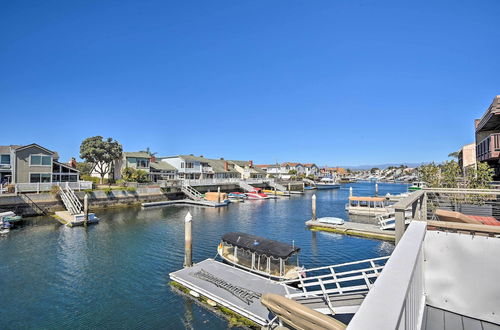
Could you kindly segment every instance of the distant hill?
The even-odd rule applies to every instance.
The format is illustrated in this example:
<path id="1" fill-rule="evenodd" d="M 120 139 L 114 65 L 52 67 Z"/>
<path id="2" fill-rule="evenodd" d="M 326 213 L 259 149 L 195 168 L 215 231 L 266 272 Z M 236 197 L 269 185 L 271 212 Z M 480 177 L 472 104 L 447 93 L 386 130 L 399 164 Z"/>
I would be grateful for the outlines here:
<path id="1" fill-rule="evenodd" d="M 421 163 L 395 163 L 379 164 L 367 165 L 347 166 L 341 166 L 352 170 L 368 170 L 372 168 L 386 169 L 387 168 L 392 166 L 396 166 L 397 167 L 403 165 L 413 168 L 420 166 L 420 165 L 424 164 L 423 162 Z"/>

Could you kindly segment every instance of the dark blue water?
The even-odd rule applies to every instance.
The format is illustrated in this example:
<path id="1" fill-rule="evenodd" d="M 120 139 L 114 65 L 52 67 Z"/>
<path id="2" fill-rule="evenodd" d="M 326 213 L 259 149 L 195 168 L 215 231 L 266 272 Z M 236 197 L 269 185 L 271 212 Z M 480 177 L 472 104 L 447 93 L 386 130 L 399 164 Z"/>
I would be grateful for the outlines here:
<path id="1" fill-rule="evenodd" d="M 173 293 L 168 284 L 168 274 L 183 266 L 183 219 L 188 210 L 193 214 L 193 257 L 195 262 L 215 255 L 220 236 L 228 231 L 241 231 L 295 244 L 302 248 L 300 260 L 307 268 L 386 255 L 392 253 L 393 245 L 386 242 L 319 232 L 314 233 L 304 228 L 304 221 L 310 218 L 311 191 L 304 195 L 284 199 L 235 203 L 226 208 L 170 207 L 142 210 L 138 208 L 120 208 L 97 211 L 102 220 L 100 224 L 87 228 L 66 228 L 49 219 L 37 219 L 36 225 L 14 230 L 6 237 L 0 239 L 0 329 L 87 329 L 94 328 L 117 329 L 219 329 L 228 327 L 227 322 L 188 299 Z M 338 190 L 316 191 L 318 199 L 318 216 L 334 216 L 347 218 L 344 208 L 348 195 L 348 184 Z M 355 195 L 374 195 L 374 183 L 353 183 Z M 406 185 L 379 184 L 380 194 L 406 191 Z"/>

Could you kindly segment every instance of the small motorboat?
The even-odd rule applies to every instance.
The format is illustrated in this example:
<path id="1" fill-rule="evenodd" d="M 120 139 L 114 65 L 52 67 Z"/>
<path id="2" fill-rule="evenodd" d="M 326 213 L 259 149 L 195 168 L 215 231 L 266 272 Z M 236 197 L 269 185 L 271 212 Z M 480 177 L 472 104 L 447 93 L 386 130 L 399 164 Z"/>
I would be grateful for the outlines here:
<path id="1" fill-rule="evenodd" d="M 315 183 L 317 189 L 321 190 L 322 189 L 339 189 L 341 185 L 337 183 L 334 179 L 330 178 L 322 178 L 320 181 Z"/>
<path id="2" fill-rule="evenodd" d="M 323 218 L 318 218 L 317 221 L 321 223 L 336 225 L 342 225 L 344 224 L 344 220 L 340 218 L 336 217 L 321 217 Z"/>
<path id="3" fill-rule="evenodd" d="M 246 193 L 246 196 L 250 199 L 268 199 L 269 197 L 268 195 L 262 192 L 262 189 L 258 188 L 254 188 L 254 190 Z"/>
<path id="4" fill-rule="evenodd" d="M 0 215 L 0 222 L 4 221 L 8 221 L 12 223 L 17 222 L 22 220 L 22 216 L 19 216 L 14 213 L 15 212 L 9 211 L 7 212 L 1 212 Z"/>
<path id="5" fill-rule="evenodd" d="M 246 194 L 238 192 L 230 192 L 232 193 L 228 193 L 227 197 L 230 199 L 243 199 L 247 198 Z"/>
<path id="6" fill-rule="evenodd" d="M 420 190 L 425 187 L 425 183 L 423 182 L 413 182 L 413 184 L 409 187 L 408 188 L 409 191 L 413 191 Z"/>
<path id="7" fill-rule="evenodd" d="M 297 278 L 302 274 L 304 268 L 299 266 L 298 255 L 300 248 L 295 246 L 261 237 L 239 232 L 231 232 L 222 236 L 217 252 L 225 262 L 256 274 L 280 281 L 285 280 L 292 280 Z"/>

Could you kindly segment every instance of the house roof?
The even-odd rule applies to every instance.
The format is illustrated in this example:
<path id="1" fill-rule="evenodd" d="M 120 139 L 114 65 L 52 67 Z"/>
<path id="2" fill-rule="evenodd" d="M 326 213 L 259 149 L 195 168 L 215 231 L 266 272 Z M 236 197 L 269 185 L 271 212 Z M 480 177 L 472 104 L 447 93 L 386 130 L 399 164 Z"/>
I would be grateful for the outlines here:
<path id="1" fill-rule="evenodd" d="M 241 167 L 249 166 L 250 165 L 250 161 L 232 160 L 228 160 L 228 162 L 233 163 Z M 266 174 L 266 172 L 260 168 L 254 166 L 250 168 L 250 172 L 253 173 Z"/>
<path id="2" fill-rule="evenodd" d="M 54 159 L 58 159 L 59 157 L 58 153 L 50 150 L 39 145 L 35 143 L 33 143 L 31 144 L 22 146 L 20 145 L 14 145 L 4 146 L 0 146 L 0 153 L 5 154 L 5 153 L 9 153 L 11 149 L 16 150 L 21 150 L 30 147 L 37 147 L 44 150 L 49 153 L 51 153 Z"/>
<path id="3" fill-rule="evenodd" d="M 158 162 L 152 162 L 150 163 L 150 167 L 156 170 L 163 171 L 176 171 L 176 168 L 173 166 L 167 163 L 167 162 L 160 161 Z"/>
<path id="4" fill-rule="evenodd" d="M 311 167 L 316 166 L 317 168 L 317 165 L 313 163 L 309 163 L 305 164 L 301 164 L 305 167 Z"/>
<path id="5" fill-rule="evenodd" d="M 221 159 L 212 159 L 198 156 L 190 155 L 176 155 L 178 156 L 158 157 L 162 159 L 174 158 L 178 157 L 184 159 L 185 161 L 206 163 L 212 168 L 215 173 L 233 173 L 237 174 L 238 172 L 230 167 L 229 166 L 228 171 L 224 171 L 224 163 L 227 162 L 230 164 L 232 162 L 227 160 Z"/>
<path id="6" fill-rule="evenodd" d="M 151 155 L 149 153 L 142 151 L 138 151 L 140 152 L 123 152 L 123 155 L 126 157 L 145 158 L 151 158 Z"/>

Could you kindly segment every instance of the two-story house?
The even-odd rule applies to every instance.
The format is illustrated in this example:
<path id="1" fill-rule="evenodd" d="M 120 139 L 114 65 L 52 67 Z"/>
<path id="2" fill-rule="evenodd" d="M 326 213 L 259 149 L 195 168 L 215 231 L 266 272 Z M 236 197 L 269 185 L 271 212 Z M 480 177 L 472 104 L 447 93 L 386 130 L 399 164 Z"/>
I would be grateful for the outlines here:
<path id="1" fill-rule="evenodd" d="M 67 164 L 58 161 L 58 154 L 37 144 L 33 144 L 22 146 L 16 145 L 0 146 L 0 183 L 4 184 L 39 183 L 66 182 L 77 182 L 79 179 L 79 171 L 75 168 Z"/>
<path id="2" fill-rule="evenodd" d="M 252 160 L 248 161 L 247 161 L 232 160 L 228 162 L 233 166 L 236 171 L 240 173 L 242 179 L 249 179 L 253 178 L 260 179 L 265 178 L 267 173 L 263 170 L 258 167 L 254 166 L 253 162 Z"/>
<path id="3" fill-rule="evenodd" d="M 500 95 L 497 95 L 481 118 L 475 120 L 475 131 L 476 157 L 477 161 L 488 163 L 490 167 L 494 169 L 494 180 L 500 180 Z"/>
<path id="4" fill-rule="evenodd" d="M 223 158 L 215 159 L 206 158 L 202 156 L 186 155 L 176 155 L 178 156 L 158 157 L 158 159 L 171 165 L 175 168 L 179 179 L 207 179 L 214 178 L 218 179 L 241 178 L 245 176 L 245 168 L 243 166 L 244 161 L 230 161 Z M 257 170 L 248 170 L 249 177 L 255 177 L 257 174 Z M 249 162 L 246 162 L 248 167 Z"/>

